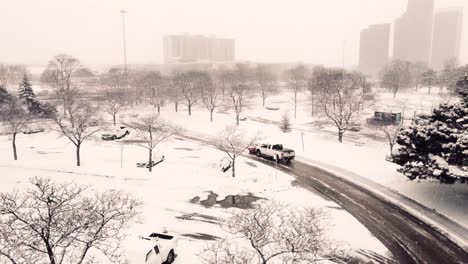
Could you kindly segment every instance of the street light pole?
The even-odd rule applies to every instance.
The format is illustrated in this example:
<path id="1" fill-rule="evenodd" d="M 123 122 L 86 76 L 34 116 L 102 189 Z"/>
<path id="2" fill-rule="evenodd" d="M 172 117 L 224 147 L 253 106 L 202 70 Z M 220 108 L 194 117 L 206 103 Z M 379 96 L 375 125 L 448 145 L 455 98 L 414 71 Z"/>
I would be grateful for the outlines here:
<path id="1" fill-rule="evenodd" d="M 123 41 L 123 47 L 124 65 L 125 81 L 125 85 L 127 91 L 128 89 L 128 79 L 127 64 L 126 45 L 126 39 L 125 20 L 125 15 L 127 12 L 127 11 L 122 9 L 120 12 L 122 15 L 122 23 Z"/>

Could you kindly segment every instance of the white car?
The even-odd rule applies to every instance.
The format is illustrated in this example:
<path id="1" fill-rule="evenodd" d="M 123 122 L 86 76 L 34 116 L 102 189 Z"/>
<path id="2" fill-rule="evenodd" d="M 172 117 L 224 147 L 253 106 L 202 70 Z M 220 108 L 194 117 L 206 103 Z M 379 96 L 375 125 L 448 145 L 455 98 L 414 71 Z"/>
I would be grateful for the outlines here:
<path id="1" fill-rule="evenodd" d="M 144 263 L 149 264 L 169 264 L 173 263 L 176 257 L 176 250 L 178 246 L 178 236 L 174 235 L 170 235 L 165 233 L 153 233 L 146 237 L 140 237 L 142 243 L 138 243 L 138 247 L 145 252 L 145 256 L 141 256 L 142 261 L 144 259 Z"/>
<path id="2" fill-rule="evenodd" d="M 116 128 L 114 128 L 112 132 L 106 133 L 101 135 L 102 140 L 113 140 L 120 139 L 130 134 L 130 132 L 128 128 L 124 126 L 119 126 Z"/>
<path id="3" fill-rule="evenodd" d="M 266 143 L 256 146 L 256 150 L 255 152 L 258 156 L 267 157 L 271 158 L 278 161 L 284 161 L 288 163 L 295 158 L 295 151 L 291 149 L 284 148 L 282 144 L 275 144 Z M 251 151 L 250 148 L 249 151 Z"/>

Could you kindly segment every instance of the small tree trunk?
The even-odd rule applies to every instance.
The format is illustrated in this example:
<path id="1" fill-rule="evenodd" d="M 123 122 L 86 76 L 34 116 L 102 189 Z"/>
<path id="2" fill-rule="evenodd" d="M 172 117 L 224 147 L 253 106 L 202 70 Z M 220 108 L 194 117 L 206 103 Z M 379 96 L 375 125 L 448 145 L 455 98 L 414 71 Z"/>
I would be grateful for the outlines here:
<path id="1" fill-rule="evenodd" d="M 190 117 L 191 115 L 191 104 L 188 104 L 188 111 Z"/>
<path id="2" fill-rule="evenodd" d="M 149 172 L 152 172 L 152 149 L 149 149 L 149 155 L 148 159 L 149 157 L 149 163 L 148 161 L 149 167 Z"/>
<path id="3" fill-rule="evenodd" d="M 76 147 L 76 162 L 77 166 L 80 166 L 81 165 L 80 154 L 80 145 L 79 143 Z"/>
<path id="4" fill-rule="evenodd" d="M 297 91 L 295 91 L 294 94 L 294 116 L 296 120 L 297 118 Z"/>
<path id="5" fill-rule="evenodd" d="M 15 132 L 13 133 L 12 144 L 13 150 L 14 160 L 17 160 L 17 156 L 16 141 L 16 137 L 17 133 Z"/>
<path id="6" fill-rule="evenodd" d="M 389 142 L 390 152 L 390 156 L 393 157 L 393 148 L 394 146 L 392 142 Z"/>
<path id="7" fill-rule="evenodd" d="M 175 108 L 175 112 L 178 112 L 178 102 L 174 102 Z"/>
<path id="8" fill-rule="evenodd" d="M 239 125 L 239 114 L 236 114 L 236 124 Z"/>
<path id="9" fill-rule="evenodd" d="M 266 98 L 265 94 L 262 93 L 262 103 L 263 107 L 265 107 L 265 103 L 266 99 L 265 96 Z"/>
<path id="10" fill-rule="evenodd" d="M 210 122 L 213 122 L 213 113 L 214 109 L 211 109 L 210 112 Z"/>
<path id="11" fill-rule="evenodd" d="M 231 170 L 232 168 L 232 177 L 235 178 L 235 158 L 233 158 L 232 161 Z"/>
<path id="12" fill-rule="evenodd" d="M 115 127 L 116 123 L 116 113 L 114 113 L 113 116 L 113 124 Z"/>
<path id="13" fill-rule="evenodd" d="M 429 85 L 428 90 L 428 94 L 431 94 L 431 87 Z"/>
<path id="14" fill-rule="evenodd" d="M 338 139 L 340 143 L 342 143 L 343 137 L 343 133 L 345 133 L 341 130 L 339 130 L 338 133 Z"/>
<path id="15" fill-rule="evenodd" d="M 158 115 L 160 115 L 160 111 L 161 107 L 159 104 L 157 107 Z"/>

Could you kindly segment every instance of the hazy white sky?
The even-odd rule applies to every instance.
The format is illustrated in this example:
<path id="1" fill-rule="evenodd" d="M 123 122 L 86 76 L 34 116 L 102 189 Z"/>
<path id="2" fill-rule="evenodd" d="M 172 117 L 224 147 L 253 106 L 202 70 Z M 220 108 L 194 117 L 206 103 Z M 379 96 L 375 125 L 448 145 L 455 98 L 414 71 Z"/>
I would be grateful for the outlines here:
<path id="1" fill-rule="evenodd" d="M 195 34 L 213 34 L 236 39 L 236 59 L 267 62 L 300 62 L 333 65 L 341 65 L 343 40 L 345 40 L 345 64 L 349 66 L 357 64 L 359 45 L 359 31 L 369 24 L 393 22 L 406 8 L 407 0 L 0 0 L 0 62 L 45 64 L 54 55 L 62 52 L 71 54 L 78 58 L 85 64 L 113 64 L 122 62 L 122 30 L 120 9 L 126 9 L 128 63 L 162 63 L 162 36 L 166 34 L 190 33 Z M 463 27 L 462 61 L 468 64 L 468 14 L 465 14 Z M 436 0 L 436 7 L 463 6 L 468 10 L 468 0 Z"/>

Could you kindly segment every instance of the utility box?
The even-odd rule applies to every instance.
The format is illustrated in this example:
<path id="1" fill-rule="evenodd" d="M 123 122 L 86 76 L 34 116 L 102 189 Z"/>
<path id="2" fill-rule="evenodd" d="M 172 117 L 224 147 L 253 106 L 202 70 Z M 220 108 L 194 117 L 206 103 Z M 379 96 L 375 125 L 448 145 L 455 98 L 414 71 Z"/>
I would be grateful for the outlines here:
<path id="1" fill-rule="evenodd" d="M 397 124 L 401 122 L 402 122 L 402 114 L 400 113 L 383 112 L 375 111 L 374 113 L 374 117 L 369 119 L 368 122 L 371 123 L 384 125 Z"/>

